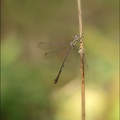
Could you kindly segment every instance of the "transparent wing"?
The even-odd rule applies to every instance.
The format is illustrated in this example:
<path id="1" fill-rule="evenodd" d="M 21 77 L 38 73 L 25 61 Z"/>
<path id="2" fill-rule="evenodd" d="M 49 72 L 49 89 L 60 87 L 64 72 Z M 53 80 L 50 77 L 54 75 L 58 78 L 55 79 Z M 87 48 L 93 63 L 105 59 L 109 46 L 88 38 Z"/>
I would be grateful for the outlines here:
<path id="1" fill-rule="evenodd" d="M 69 47 L 69 46 L 65 47 L 62 47 L 62 50 L 61 48 L 53 50 L 49 52 L 45 53 L 44 58 L 49 59 L 53 58 L 61 54 L 65 54 Z"/>
<path id="2" fill-rule="evenodd" d="M 70 42 L 68 41 L 66 42 L 41 42 L 38 44 L 38 48 L 47 50 L 51 50 L 58 49 L 63 47 L 70 46 Z"/>

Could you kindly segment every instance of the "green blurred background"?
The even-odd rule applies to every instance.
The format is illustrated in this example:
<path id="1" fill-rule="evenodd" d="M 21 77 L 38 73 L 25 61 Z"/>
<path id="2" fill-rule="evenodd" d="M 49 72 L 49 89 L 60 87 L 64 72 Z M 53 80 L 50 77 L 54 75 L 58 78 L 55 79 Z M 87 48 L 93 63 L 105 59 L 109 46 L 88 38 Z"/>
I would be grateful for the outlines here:
<path id="1" fill-rule="evenodd" d="M 81 108 L 80 67 L 79 56 L 73 51 L 71 51 L 59 80 L 58 84 L 55 85 L 53 82 L 57 74 L 64 57 L 64 54 L 52 59 L 44 59 L 45 50 L 40 50 L 37 46 L 40 41 L 64 41 L 71 40 L 75 34 L 79 34 L 77 4 L 77 0 L 2 0 L 1 18 L 2 22 L 1 47 L 1 113 L 1 120 L 81 120 Z M 96 1 L 97 0 L 86 1 L 88 0 L 82 2 L 82 6 L 83 26 L 84 42 L 86 62 L 88 66 L 85 70 L 86 84 L 86 120 L 119 120 L 119 0 L 102 0 Z"/>

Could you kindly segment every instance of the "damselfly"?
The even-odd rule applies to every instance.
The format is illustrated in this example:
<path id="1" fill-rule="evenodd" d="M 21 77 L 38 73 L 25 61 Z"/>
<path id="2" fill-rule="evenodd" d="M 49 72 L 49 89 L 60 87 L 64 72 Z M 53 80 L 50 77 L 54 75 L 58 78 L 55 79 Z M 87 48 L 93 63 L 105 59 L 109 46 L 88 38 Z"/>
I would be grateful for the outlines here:
<path id="1" fill-rule="evenodd" d="M 74 35 L 74 38 L 70 41 L 72 42 L 40 42 L 38 45 L 39 48 L 44 49 L 52 49 L 52 51 L 45 53 L 45 57 L 48 58 L 54 54 L 57 54 L 60 50 L 65 48 L 68 47 L 69 47 L 69 48 L 66 54 L 62 64 L 59 71 L 57 76 L 55 80 L 54 81 L 55 84 L 58 82 L 59 78 L 65 63 L 69 54 L 69 53 L 71 50 L 76 44 L 76 43 L 80 42 L 81 44 L 82 40 L 82 39 L 76 35 Z M 83 50 L 79 50 L 82 52 L 83 52 Z"/>

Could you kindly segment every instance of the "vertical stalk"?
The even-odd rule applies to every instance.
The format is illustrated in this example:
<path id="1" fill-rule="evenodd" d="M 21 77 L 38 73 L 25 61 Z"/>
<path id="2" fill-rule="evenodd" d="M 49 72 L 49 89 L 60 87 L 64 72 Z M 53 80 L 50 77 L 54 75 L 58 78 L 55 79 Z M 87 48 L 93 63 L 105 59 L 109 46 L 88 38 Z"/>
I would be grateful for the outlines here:
<path id="1" fill-rule="evenodd" d="M 85 120 L 85 80 L 84 65 L 84 49 L 83 42 L 83 38 L 82 34 L 83 36 L 82 22 L 81 6 L 81 1 L 79 0 L 77 0 L 78 8 L 79 23 L 79 30 L 80 38 L 82 39 L 80 43 L 80 50 L 82 50 L 82 52 L 80 52 L 80 57 L 81 57 L 80 62 L 80 66 L 81 70 L 80 68 L 81 80 L 81 120 Z"/>

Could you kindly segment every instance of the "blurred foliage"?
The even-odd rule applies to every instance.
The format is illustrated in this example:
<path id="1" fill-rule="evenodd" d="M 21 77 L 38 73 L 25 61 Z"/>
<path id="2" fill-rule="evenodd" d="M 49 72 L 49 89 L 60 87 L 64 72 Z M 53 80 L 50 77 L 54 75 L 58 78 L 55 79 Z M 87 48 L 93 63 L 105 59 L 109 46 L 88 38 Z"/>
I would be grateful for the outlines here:
<path id="1" fill-rule="evenodd" d="M 80 105 L 81 100 L 80 95 L 79 66 L 79 56 L 74 56 L 75 51 L 71 53 L 65 65 L 64 71 L 60 77 L 60 82 L 56 85 L 52 84 L 54 79 L 55 79 L 64 56 L 58 56 L 58 59 L 45 60 L 43 56 L 46 51 L 41 50 L 37 48 L 37 44 L 41 41 L 62 41 L 71 40 L 74 34 L 79 34 L 77 6 L 77 1 L 69 0 L 53 0 L 49 1 L 43 0 L 1 0 L 2 6 L 1 18 L 2 22 L 1 27 L 2 32 L 1 41 L 1 111 L 2 115 L 1 120 L 74 120 L 72 119 L 79 120 L 81 112 Z M 85 61 L 88 66 L 85 70 L 86 72 L 86 114 L 87 120 L 119 120 L 119 47 L 119 0 L 102 0 L 98 1 L 94 0 L 91 1 L 82 1 L 83 28 L 84 34 L 85 56 L 86 57 Z"/>

